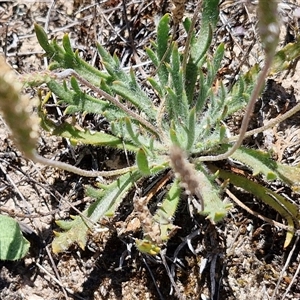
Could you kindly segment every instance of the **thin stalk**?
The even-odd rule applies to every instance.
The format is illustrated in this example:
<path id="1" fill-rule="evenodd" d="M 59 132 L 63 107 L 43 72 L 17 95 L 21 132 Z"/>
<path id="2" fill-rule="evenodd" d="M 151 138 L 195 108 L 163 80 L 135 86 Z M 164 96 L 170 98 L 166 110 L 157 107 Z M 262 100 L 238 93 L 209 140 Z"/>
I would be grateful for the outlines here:
<path id="1" fill-rule="evenodd" d="M 130 172 L 134 170 L 136 170 L 137 166 L 128 167 L 116 170 L 106 171 L 94 171 L 84 170 L 63 162 L 59 161 L 57 161 L 45 158 L 35 153 L 33 153 L 32 157 L 29 159 L 31 159 L 35 162 L 43 164 L 54 168 L 58 168 L 84 177 L 111 177 L 116 176 Z"/>
<path id="2" fill-rule="evenodd" d="M 291 109 L 285 113 L 272 119 L 263 126 L 260 127 L 246 132 L 244 136 L 244 138 L 260 133 L 271 128 L 280 123 L 284 121 L 295 114 L 300 111 L 300 103 L 299 103 Z M 236 141 L 239 137 L 241 135 L 236 135 L 238 136 L 229 137 L 228 140 L 230 142 Z"/>
<path id="3" fill-rule="evenodd" d="M 97 93 L 112 103 L 125 112 L 130 116 L 136 120 L 150 130 L 161 140 L 162 140 L 161 136 L 162 136 L 161 132 L 157 132 L 160 130 L 144 119 L 139 115 L 128 108 L 109 94 L 97 87 L 96 87 L 89 82 L 78 74 L 77 72 L 72 69 L 67 69 L 59 73 L 55 73 L 56 77 L 59 79 L 65 78 L 69 76 L 73 76 L 80 82 L 85 85 L 93 91 Z"/>

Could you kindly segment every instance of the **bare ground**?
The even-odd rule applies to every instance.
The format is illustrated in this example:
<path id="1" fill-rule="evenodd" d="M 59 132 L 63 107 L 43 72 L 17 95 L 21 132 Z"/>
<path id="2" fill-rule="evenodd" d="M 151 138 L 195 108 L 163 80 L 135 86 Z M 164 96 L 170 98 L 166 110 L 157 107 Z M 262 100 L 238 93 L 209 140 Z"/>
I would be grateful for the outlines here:
<path id="1" fill-rule="evenodd" d="M 74 207 L 81 210 L 92 200 L 84 196 L 84 185 L 95 183 L 88 179 L 38 165 L 24 159 L 10 140 L 8 129 L 0 118 L 0 197 L 2 214 L 11 214 L 22 223 L 32 246 L 29 255 L 22 261 L 0 263 L 0 299 L 7 299 L 176 299 L 170 278 L 174 278 L 177 289 L 188 299 L 300 299 L 300 280 L 296 273 L 299 266 L 299 244 L 296 238 L 287 249 L 283 249 L 285 232 L 260 220 L 236 205 L 224 221 L 215 227 L 200 216 L 192 221 L 184 204 L 178 210 L 175 223 L 179 221 L 182 228 L 168 244 L 167 261 L 171 276 L 160 258 L 150 258 L 139 253 L 132 245 L 133 229 L 126 219 L 132 210 L 131 195 L 109 227 L 109 231 L 92 233 L 85 252 L 75 246 L 64 254 L 54 255 L 51 251 L 51 243 L 56 226 L 54 221 L 75 214 Z M 33 24 L 37 22 L 46 28 L 51 38 L 55 37 L 60 40 L 64 32 L 69 32 L 73 44 L 90 63 L 100 67 L 95 44 L 95 40 L 106 46 L 111 53 L 117 53 L 124 66 L 135 65 L 138 57 L 145 62 L 144 48 L 154 38 L 155 20 L 163 13 L 169 10 L 169 3 L 157 0 L 131 1 L 109 0 L 97 4 L 93 1 L 46 2 L 0 1 L 0 50 L 14 69 L 21 74 L 45 69 L 48 63 L 34 35 Z M 253 13 L 254 6 L 248 1 L 222 1 L 222 17 L 215 43 L 225 42 L 228 49 L 223 71 L 229 83 L 238 70 L 241 62 L 246 56 L 243 69 L 263 59 L 256 37 Z M 38 148 L 42 155 L 76 164 L 83 168 L 110 167 L 117 161 L 124 164 L 124 154 L 91 147 L 72 147 L 67 142 L 42 132 Z M 268 119 L 290 108 L 298 101 L 300 92 L 299 73 L 296 67 L 294 74 L 287 74 L 269 81 L 263 97 L 258 102 L 252 126 L 259 127 Z M 277 127 L 247 141 L 250 146 L 275 151 L 277 160 L 294 165 L 299 162 L 299 144 L 300 132 L 298 115 Z M 299 1 L 282 3 L 283 26 L 282 40 L 292 41 L 298 30 L 297 12 Z M 283 222 L 275 212 L 244 192 L 232 189 L 236 196 L 252 209 L 270 218 Z M 299 204 L 298 196 L 283 186 L 271 186 L 274 190 L 279 189 Z M 187 15 L 193 11 L 193 1 L 187 1 Z M 232 121 L 232 130 L 239 124 L 240 114 Z M 123 13 L 125 2 L 127 16 Z M 53 113 L 59 118 L 60 111 Z M 176 256 L 177 264 L 171 263 Z M 287 261 L 285 272 L 281 273 Z M 33 95 L 35 91 L 27 91 Z"/>

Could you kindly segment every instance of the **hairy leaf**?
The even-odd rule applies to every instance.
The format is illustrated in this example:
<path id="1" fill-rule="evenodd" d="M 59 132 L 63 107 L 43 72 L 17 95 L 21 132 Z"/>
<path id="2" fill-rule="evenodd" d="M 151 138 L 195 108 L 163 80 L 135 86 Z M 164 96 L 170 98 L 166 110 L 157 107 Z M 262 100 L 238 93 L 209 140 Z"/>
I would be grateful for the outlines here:
<path id="1" fill-rule="evenodd" d="M 288 225 L 291 229 L 287 231 L 284 247 L 286 247 L 290 244 L 295 228 L 299 228 L 300 216 L 299 209 L 297 205 L 290 202 L 289 200 L 282 196 L 277 194 L 271 190 L 261 185 L 242 176 L 235 174 L 219 169 L 218 176 L 225 180 L 230 180 L 230 182 L 236 186 L 238 186 L 251 193 L 257 197 L 266 204 L 268 205 L 278 212 L 283 218 L 287 220 Z M 218 168 L 209 166 L 214 172 Z"/>
<path id="2" fill-rule="evenodd" d="M 82 214 L 82 216 L 75 216 L 72 221 L 58 221 L 57 225 L 66 230 L 62 232 L 55 232 L 56 237 L 54 239 L 52 243 L 52 248 L 54 253 L 66 251 L 73 243 L 77 243 L 83 250 L 86 244 L 88 231 L 102 218 L 106 216 L 113 216 L 117 208 L 134 184 L 141 176 L 139 172 L 133 172 L 132 174 L 128 173 L 121 176 L 111 184 L 100 190 L 94 189 L 90 187 L 87 188 L 87 194 L 96 198 L 96 201 L 89 206 Z"/>

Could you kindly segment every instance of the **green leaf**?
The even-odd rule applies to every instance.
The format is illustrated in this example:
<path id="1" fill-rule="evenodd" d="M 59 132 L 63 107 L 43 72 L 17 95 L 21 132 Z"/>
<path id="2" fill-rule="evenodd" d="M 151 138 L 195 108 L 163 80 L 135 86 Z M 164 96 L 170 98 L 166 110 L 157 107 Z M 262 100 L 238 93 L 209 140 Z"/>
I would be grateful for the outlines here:
<path id="1" fill-rule="evenodd" d="M 168 103 L 168 112 L 170 116 L 170 119 L 176 119 L 180 118 L 183 123 L 187 122 L 188 114 L 188 103 L 184 88 L 184 82 L 182 70 L 180 64 L 180 58 L 178 50 L 178 46 L 175 42 L 172 48 L 171 64 L 166 64 L 168 70 L 170 74 L 171 80 L 171 87 L 167 89 L 171 97 L 169 97 L 170 103 Z"/>
<path id="2" fill-rule="evenodd" d="M 224 43 L 221 43 L 217 48 L 214 54 L 213 59 L 214 75 L 213 74 L 214 79 L 215 79 L 217 72 L 221 66 L 222 61 L 224 56 L 225 47 Z"/>
<path id="3" fill-rule="evenodd" d="M 74 52 L 72 48 L 70 40 L 68 34 L 64 34 L 62 41 L 64 50 L 66 51 L 66 53 L 72 56 L 74 55 Z"/>
<path id="4" fill-rule="evenodd" d="M 21 231 L 20 226 L 17 221 L 10 217 L 2 215 L 0 215 L 0 260 L 12 260 L 12 261 L 21 259 L 27 254 L 29 250 L 30 244 L 23 236 Z"/>
<path id="5" fill-rule="evenodd" d="M 139 133 L 133 130 L 133 125 L 130 118 L 127 117 L 124 119 L 125 123 L 126 129 L 133 143 L 135 143 L 138 147 L 142 145 L 142 144 L 139 139 Z"/>
<path id="6" fill-rule="evenodd" d="M 153 220 L 160 225 L 161 239 L 163 241 L 167 241 L 170 237 L 170 233 L 177 227 L 173 225 L 173 219 L 179 204 L 181 192 L 181 189 L 179 185 L 179 181 L 175 180 L 167 194 L 164 198 L 161 204 L 155 213 Z"/>
<path id="7" fill-rule="evenodd" d="M 151 173 L 149 166 L 149 165 L 146 153 L 145 152 L 141 147 L 137 152 L 136 157 L 136 162 L 139 170 L 142 174 L 146 175 L 150 175 Z"/>
<path id="8" fill-rule="evenodd" d="M 207 59 L 206 62 L 207 72 L 206 76 L 206 80 L 204 84 L 207 88 L 207 90 L 211 88 L 212 87 L 214 82 L 215 82 L 217 73 L 221 65 L 222 60 L 224 55 L 224 45 L 222 42 L 217 48 L 212 59 L 213 60 Z"/>
<path id="9" fill-rule="evenodd" d="M 289 43 L 275 54 L 270 71 L 270 75 L 274 75 L 285 70 L 289 69 L 292 62 L 300 57 L 300 36 L 298 36 L 296 42 L 294 43 Z"/>
<path id="10" fill-rule="evenodd" d="M 235 153 L 231 155 L 231 157 L 245 164 L 246 165 L 251 167 L 253 171 L 253 175 L 255 176 L 261 173 L 261 174 L 265 175 L 267 180 L 274 180 L 278 178 L 277 165 L 275 161 L 270 158 L 269 154 L 259 150 L 244 148 L 246 147 L 239 147 L 241 148 L 237 149 Z"/>
<path id="11" fill-rule="evenodd" d="M 168 115 L 168 117 L 163 119 L 162 122 L 165 123 L 169 124 L 169 120 L 177 120 L 175 128 L 185 128 L 188 121 L 188 109 L 186 100 L 185 93 L 180 96 L 182 97 L 178 97 L 175 90 L 171 89 L 170 87 L 166 87 L 166 92 L 167 90 L 168 94 L 166 98 L 166 111 Z"/>
<path id="12" fill-rule="evenodd" d="M 160 85 L 155 79 L 150 77 L 150 78 L 147 79 L 153 88 L 159 95 L 162 99 L 164 96 L 164 89 L 162 89 Z"/>
<path id="13" fill-rule="evenodd" d="M 204 215 L 207 215 L 207 217 L 212 223 L 216 223 L 220 221 L 226 217 L 228 210 L 233 206 L 229 203 L 223 202 L 220 197 L 220 190 L 213 181 L 215 179 L 205 170 L 204 166 L 200 164 L 196 166 L 198 171 L 198 179 L 200 183 L 201 187 L 200 193 L 204 204 L 204 210 L 198 212 Z"/>
<path id="14" fill-rule="evenodd" d="M 139 88 L 134 87 L 131 82 L 124 83 L 120 81 L 114 81 L 112 86 L 111 87 L 112 90 L 120 96 L 124 98 L 130 102 L 137 108 L 144 112 L 144 113 L 150 120 L 154 120 L 156 117 L 156 111 L 153 105 L 153 103 L 141 89 Z"/>
<path id="15" fill-rule="evenodd" d="M 79 57 L 78 52 L 72 52 L 71 44 L 68 35 L 64 35 L 63 40 L 63 44 L 66 48 L 65 50 L 57 44 L 56 40 L 54 40 L 49 44 L 47 35 L 42 27 L 36 24 L 35 25 L 35 32 L 38 40 L 43 49 L 46 51 L 46 55 L 56 64 L 52 66 L 51 70 L 55 69 L 60 68 L 66 69 L 71 68 L 95 86 L 99 86 L 100 78 L 107 78 L 108 76 L 106 73 L 102 72 L 95 68 Z"/>
<path id="16" fill-rule="evenodd" d="M 170 28 L 169 24 L 170 22 L 170 16 L 169 14 L 165 14 L 160 20 L 157 29 L 157 56 L 160 62 L 165 55 L 165 54 L 168 49 L 168 45 Z"/>
<path id="17" fill-rule="evenodd" d="M 300 170 L 298 167 L 285 165 L 282 164 L 273 160 L 268 153 L 253 149 L 248 149 L 244 147 L 240 147 L 231 157 L 245 164 L 253 169 L 253 175 L 255 176 L 261 173 L 261 174 L 265 175 L 267 180 L 272 180 L 279 179 L 291 187 L 295 192 L 299 192 L 300 180 Z"/>
<path id="18" fill-rule="evenodd" d="M 35 31 L 38 41 L 42 48 L 46 51 L 47 55 L 53 55 L 55 51 L 54 47 L 48 42 L 48 37 L 46 33 L 43 28 L 39 25 L 38 24 L 34 24 L 34 27 Z"/>
<path id="19" fill-rule="evenodd" d="M 189 103 L 192 103 L 195 92 L 195 86 L 197 79 L 199 70 L 202 65 L 205 61 L 205 57 L 212 40 L 212 34 L 218 21 L 219 11 L 218 4 L 219 6 L 219 0 L 203 0 L 203 8 L 200 31 L 198 36 L 192 39 L 191 48 L 191 53 L 190 58 L 187 65 L 185 77 L 186 79 L 186 92 Z"/>
<path id="20" fill-rule="evenodd" d="M 50 80 L 47 85 L 52 92 L 60 98 L 60 102 L 68 105 L 64 113 L 66 114 L 78 112 L 89 113 L 94 113 L 103 114 L 107 113 L 108 117 L 115 118 L 124 117 L 127 115 L 119 109 L 115 107 L 108 102 L 91 96 L 81 91 L 76 92 L 68 88 L 65 84 L 61 84 L 54 80 Z"/>
<path id="21" fill-rule="evenodd" d="M 142 174 L 138 171 L 133 171 L 135 172 L 128 173 L 121 176 L 116 180 L 106 187 L 106 188 L 103 192 L 98 190 L 94 190 L 94 197 L 98 193 L 96 202 L 91 205 L 87 210 L 87 215 L 92 222 L 97 222 L 102 215 L 104 214 L 108 216 L 113 216 L 115 212 L 119 205 L 128 193 L 133 186 L 137 183 L 140 178 L 142 178 Z M 92 188 L 88 188 L 87 191 L 87 195 L 89 195 Z"/>
<path id="22" fill-rule="evenodd" d="M 187 144 L 186 149 L 189 150 L 193 147 L 195 139 L 195 135 L 196 119 L 196 111 L 195 107 L 191 109 L 190 112 L 188 123 L 187 134 Z"/>
<path id="23" fill-rule="evenodd" d="M 88 231 L 93 227 L 93 225 L 106 216 L 113 216 L 119 205 L 136 182 L 141 178 L 141 174 L 138 172 L 131 172 L 133 173 L 128 173 L 121 176 L 111 184 L 100 190 L 89 187 L 86 188 L 87 195 L 96 198 L 96 201 L 89 206 L 82 214 L 81 216 L 76 216 L 70 221 L 57 221 L 57 224 L 66 231 L 60 232 L 55 232 L 55 237 L 52 243 L 52 248 L 54 253 L 66 251 L 73 243 L 77 243 L 84 250 L 87 240 Z"/>
<path id="24" fill-rule="evenodd" d="M 212 37 L 212 33 L 217 23 L 219 15 L 219 10 L 218 6 L 219 4 L 219 0 L 203 0 L 203 9 L 201 22 L 201 26 L 199 34 L 191 48 L 191 57 L 194 63 L 198 66 L 201 59 L 206 52 L 210 44 Z"/>
<path id="25" fill-rule="evenodd" d="M 165 63 L 168 63 L 170 58 L 169 45 L 168 47 L 169 39 L 170 25 L 169 27 L 170 20 L 170 16 L 169 14 L 165 14 L 161 19 L 158 25 L 157 30 L 157 48 L 156 50 L 157 58 L 159 62 L 158 76 L 162 87 L 166 85 L 168 81 L 168 72 L 166 68 Z M 164 59 L 164 61 L 161 60 Z"/>
<path id="26" fill-rule="evenodd" d="M 255 196 L 278 212 L 283 218 L 287 220 L 288 225 L 291 229 L 287 233 L 286 239 L 284 245 L 285 249 L 289 244 L 293 235 L 295 227 L 298 228 L 300 224 L 299 225 L 300 217 L 299 210 L 298 206 L 282 196 L 277 194 L 271 190 L 265 187 L 260 184 L 248 179 L 245 177 L 225 171 L 220 169 L 217 176 L 225 180 L 229 179 L 231 183 L 237 186 L 242 188 Z M 218 169 L 215 167 L 210 167 L 214 172 Z"/>
<path id="27" fill-rule="evenodd" d="M 159 61 L 155 52 L 151 49 L 146 47 L 146 50 L 145 48 L 147 55 L 150 59 L 156 68 L 157 67 L 159 66 Z"/>
<path id="28" fill-rule="evenodd" d="M 228 108 L 227 115 L 228 116 L 232 114 L 240 109 L 244 108 L 248 102 L 253 89 L 260 70 L 258 65 L 256 64 L 244 75 L 239 78 L 239 79 L 234 85 L 231 90 L 230 94 L 228 94 L 226 100 L 226 104 Z"/>
<path id="29" fill-rule="evenodd" d="M 206 85 L 204 75 L 201 69 L 200 69 L 198 73 L 199 75 L 199 87 L 198 96 L 196 99 L 196 112 L 202 112 L 205 106 L 207 98 L 207 93 L 209 89 Z M 193 92 L 192 98 L 194 97 L 194 93 Z"/>
<path id="30" fill-rule="evenodd" d="M 53 253 L 58 253 L 66 251 L 73 243 L 77 243 L 81 249 L 85 250 L 84 249 L 87 242 L 87 235 L 90 228 L 92 228 L 92 223 L 88 222 L 88 220 L 81 216 L 77 216 L 71 221 L 56 221 L 56 224 L 66 231 L 62 232 L 58 232 L 54 231 L 55 236 L 52 242 L 52 249 Z"/>
<path id="31" fill-rule="evenodd" d="M 182 146 L 181 146 L 178 134 L 176 130 L 175 123 L 173 119 L 171 122 L 171 127 L 169 131 L 170 137 L 171 142 L 172 140 L 172 144 L 176 145 L 177 146 L 182 148 Z"/>
<path id="32" fill-rule="evenodd" d="M 125 142 L 121 139 L 111 135 L 105 133 L 99 132 L 83 129 L 79 129 L 66 122 L 60 125 L 56 125 L 47 121 L 48 129 L 52 128 L 52 134 L 60 136 L 65 138 L 69 138 L 71 142 L 76 144 L 80 143 L 98 146 L 108 146 L 113 148 L 122 149 L 122 151 L 125 147 L 128 151 L 132 151 L 137 152 L 139 148 L 129 142 Z M 51 128 L 50 126 L 51 123 Z"/>
<path id="33" fill-rule="evenodd" d="M 84 93 L 81 90 L 79 85 L 75 77 L 71 77 L 70 82 L 73 89 L 76 93 L 77 95 L 78 93 L 81 97 Z"/>
<path id="34" fill-rule="evenodd" d="M 277 162 L 276 164 L 277 166 L 276 171 L 282 181 L 287 184 L 292 188 L 294 192 L 300 193 L 300 168 L 297 166 L 292 166 L 284 165 L 280 163 Z"/>

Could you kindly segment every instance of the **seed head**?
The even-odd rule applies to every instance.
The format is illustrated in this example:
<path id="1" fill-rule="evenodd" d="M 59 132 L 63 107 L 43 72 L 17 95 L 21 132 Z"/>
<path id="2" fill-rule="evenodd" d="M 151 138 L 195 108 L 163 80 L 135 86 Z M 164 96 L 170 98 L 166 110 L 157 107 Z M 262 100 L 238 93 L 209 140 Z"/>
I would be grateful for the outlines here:
<path id="1" fill-rule="evenodd" d="M 32 106 L 29 100 L 29 98 L 21 94 L 22 88 L 22 84 L 18 81 L 17 76 L 5 61 L 4 57 L 0 56 L 0 109 L 4 118 L 12 133 L 13 138 L 17 146 L 24 154 L 28 158 L 33 158 L 34 152 L 38 136 L 38 118 L 32 116 Z"/>

